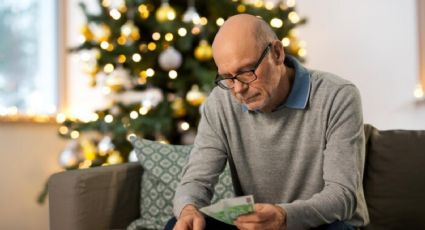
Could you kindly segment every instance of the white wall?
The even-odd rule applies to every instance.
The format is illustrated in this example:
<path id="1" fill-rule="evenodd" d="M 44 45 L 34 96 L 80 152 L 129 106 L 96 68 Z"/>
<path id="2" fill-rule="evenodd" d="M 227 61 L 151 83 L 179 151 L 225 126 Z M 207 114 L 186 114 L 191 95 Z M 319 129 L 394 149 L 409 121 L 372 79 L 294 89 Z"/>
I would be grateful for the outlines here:
<path id="1" fill-rule="evenodd" d="M 401 128 L 406 129 L 425 129 L 425 103 L 417 103 L 412 93 L 418 81 L 418 53 L 416 0 L 376 0 L 372 1 L 364 0 L 349 1 L 333 0 L 310 1 L 306 0 L 298 0 L 297 12 L 302 16 L 306 16 L 309 21 L 299 32 L 300 37 L 307 42 L 307 66 L 315 69 L 319 69 L 335 73 L 354 82 L 358 87 L 362 95 L 365 121 L 381 129 Z"/>
<path id="2" fill-rule="evenodd" d="M 58 126 L 55 124 L 36 124 L 25 122 L 8 123 L 0 122 L 0 154 L 1 158 L 0 177 L 0 229 L 21 229 L 42 230 L 49 229 L 48 208 L 48 201 L 44 205 L 40 205 L 36 202 L 38 194 L 42 191 L 44 185 L 50 175 L 61 170 L 57 160 L 59 154 L 63 149 L 66 142 L 57 135 Z"/>

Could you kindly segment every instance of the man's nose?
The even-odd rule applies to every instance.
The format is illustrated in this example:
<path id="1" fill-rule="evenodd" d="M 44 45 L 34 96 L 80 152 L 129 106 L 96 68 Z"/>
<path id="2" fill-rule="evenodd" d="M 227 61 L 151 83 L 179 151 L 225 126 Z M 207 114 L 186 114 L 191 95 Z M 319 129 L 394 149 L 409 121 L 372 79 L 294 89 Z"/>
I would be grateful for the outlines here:
<path id="1" fill-rule="evenodd" d="M 247 85 L 248 84 L 243 83 L 238 80 L 235 79 L 234 86 L 233 90 L 234 90 L 235 93 L 240 93 L 240 92 L 244 91 Z"/>

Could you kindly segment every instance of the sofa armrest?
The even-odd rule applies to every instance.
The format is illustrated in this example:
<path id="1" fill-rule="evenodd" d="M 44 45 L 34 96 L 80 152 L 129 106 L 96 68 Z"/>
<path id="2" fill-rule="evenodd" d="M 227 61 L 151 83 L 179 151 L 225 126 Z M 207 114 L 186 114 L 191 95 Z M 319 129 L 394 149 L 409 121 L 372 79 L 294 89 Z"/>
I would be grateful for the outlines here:
<path id="1" fill-rule="evenodd" d="M 49 203 L 50 229 L 54 230 L 59 229 L 63 230 L 74 229 L 82 230 L 89 229 L 125 229 L 128 224 L 139 217 L 140 182 L 141 180 L 142 168 L 139 163 L 126 163 L 124 164 L 61 172 L 51 176 L 48 183 Z"/>

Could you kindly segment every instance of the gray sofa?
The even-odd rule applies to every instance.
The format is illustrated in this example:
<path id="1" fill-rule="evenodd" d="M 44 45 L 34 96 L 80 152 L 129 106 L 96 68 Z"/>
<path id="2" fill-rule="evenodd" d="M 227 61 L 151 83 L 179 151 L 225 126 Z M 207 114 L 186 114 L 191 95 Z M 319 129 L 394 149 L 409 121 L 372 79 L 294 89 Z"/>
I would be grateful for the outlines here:
<path id="1" fill-rule="evenodd" d="M 366 161 L 364 179 L 365 194 L 371 219 L 371 223 L 364 229 L 425 229 L 425 131 L 401 130 L 394 130 L 380 131 L 369 125 L 365 125 L 366 145 Z M 124 163 L 126 164 L 62 172 L 52 175 L 48 184 L 49 198 L 50 230 L 121 229 L 125 229 L 130 222 L 139 217 L 140 181 L 143 170 L 139 163 Z"/>

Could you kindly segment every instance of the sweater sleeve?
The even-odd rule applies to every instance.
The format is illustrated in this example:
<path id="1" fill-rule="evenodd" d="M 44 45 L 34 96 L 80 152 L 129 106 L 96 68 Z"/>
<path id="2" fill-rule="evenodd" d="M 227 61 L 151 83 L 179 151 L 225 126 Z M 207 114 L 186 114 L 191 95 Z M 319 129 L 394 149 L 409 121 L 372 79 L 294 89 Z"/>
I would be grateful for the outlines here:
<path id="1" fill-rule="evenodd" d="M 223 134 L 219 135 L 216 130 L 219 125 L 216 106 L 217 103 L 211 96 L 206 100 L 204 108 L 201 112 L 202 116 L 198 126 L 198 130 L 194 145 L 189 158 L 188 164 L 184 167 L 181 180 L 177 188 L 173 202 L 173 212 L 177 219 L 185 205 L 190 204 L 194 205 L 199 208 L 209 205 L 214 192 L 214 186 L 217 182 L 219 176 L 224 169 L 227 160 L 226 149 L 223 139 Z"/>
<path id="2" fill-rule="evenodd" d="M 352 85 L 346 85 L 338 91 L 333 99 L 331 108 L 328 117 L 328 123 L 326 133 L 326 146 L 324 152 L 323 173 L 324 187 L 322 191 L 305 200 L 297 200 L 290 203 L 277 204 L 286 210 L 287 214 L 287 229 L 305 229 L 327 223 L 331 223 L 338 220 L 346 220 L 350 219 L 356 210 L 357 200 L 356 193 L 361 187 L 364 164 L 364 137 L 362 112 L 360 96 L 358 90 Z"/>

